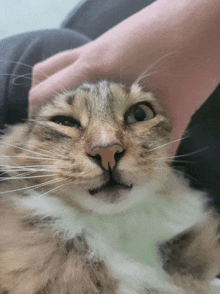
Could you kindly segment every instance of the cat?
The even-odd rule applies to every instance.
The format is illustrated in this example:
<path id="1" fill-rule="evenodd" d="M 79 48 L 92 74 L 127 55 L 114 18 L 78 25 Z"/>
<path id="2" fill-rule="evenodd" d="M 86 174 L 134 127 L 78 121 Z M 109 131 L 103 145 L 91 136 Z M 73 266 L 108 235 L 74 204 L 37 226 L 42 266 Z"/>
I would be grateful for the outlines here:
<path id="1" fill-rule="evenodd" d="M 217 214 L 208 204 L 207 197 L 201 192 L 192 190 L 181 175 L 173 170 L 169 162 L 169 148 L 172 142 L 172 130 L 170 121 L 162 106 L 152 92 L 143 90 L 136 82 L 130 87 L 109 81 L 103 80 L 95 83 L 84 83 L 76 89 L 63 92 L 41 107 L 35 117 L 22 124 L 10 127 L 1 138 L 0 147 L 1 184 L 0 205 L 0 293 L 21 294 L 150 294 L 197 294 L 220 293 L 220 288 L 211 283 L 220 271 L 219 218 Z"/>

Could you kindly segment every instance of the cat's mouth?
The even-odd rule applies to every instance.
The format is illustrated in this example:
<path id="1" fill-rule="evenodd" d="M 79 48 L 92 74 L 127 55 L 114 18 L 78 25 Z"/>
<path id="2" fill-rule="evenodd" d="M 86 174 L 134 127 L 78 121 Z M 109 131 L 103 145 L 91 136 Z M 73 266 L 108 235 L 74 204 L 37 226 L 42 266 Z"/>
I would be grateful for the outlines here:
<path id="1" fill-rule="evenodd" d="M 98 194 L 100 192 L 105 192 L 107 193 L 112 192 L 110 193 L 115 192 L 121 190 L 127 189 L 128 190 L 132 189 L 133 185 L 131 184 L 120 183 L 114 180 L 115 179 L 110 179 L 108 182 L 101 186 L 94 189 L 89 190 L 90 195 L 93 195 L 91 196 Z"/>

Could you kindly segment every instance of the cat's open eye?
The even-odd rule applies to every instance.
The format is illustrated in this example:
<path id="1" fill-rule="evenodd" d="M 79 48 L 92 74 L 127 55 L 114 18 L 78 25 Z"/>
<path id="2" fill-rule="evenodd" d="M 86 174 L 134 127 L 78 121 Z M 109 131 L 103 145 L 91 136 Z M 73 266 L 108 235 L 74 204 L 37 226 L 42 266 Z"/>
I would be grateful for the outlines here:
<path id="1" fill-rule="evenodd" d="M 73 118 L 71 117 L 59 115 L 60 116 L 55 116 L 51 118 L 51 121 L 57 124 L 70 127 L 74 127 L 81 128 L 81 127 L 80 123 Z"/>
<path id="2" fill-rule="evenodd" d="M 151 107 L 147 104 L 143 102 L 141 102 L 131 107 L 128 111 L 125 116 L 125 121 L 127 124 L 131 124 L 145 121 L 149 120 L 155 117 L 155 113 Z"/>

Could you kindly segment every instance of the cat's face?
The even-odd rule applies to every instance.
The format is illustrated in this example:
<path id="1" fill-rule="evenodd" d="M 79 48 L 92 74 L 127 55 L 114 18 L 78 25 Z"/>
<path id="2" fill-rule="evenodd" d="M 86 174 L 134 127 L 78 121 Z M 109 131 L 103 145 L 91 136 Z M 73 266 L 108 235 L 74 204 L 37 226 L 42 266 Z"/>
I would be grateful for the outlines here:
<path id="1" fill-rule="evenodd" d="M 26 151 L 18 150 L 22 155 L 19 160 L 19 164 L 28 166 L 45 165 L 45 178 L 36 177 L 35 181 L 41 183 L 46 180 L 54 180 L 49 186 L 51 190 L 63 184 L 62 188 L 52 191 L 60 195 L 69 203 L 84 209 L 101 210 L 103 206 L 111 207 L 119 206 L 130 198 L 134 198 L 137 187 L 145 186 L 151 183 L 157 176 L 166 173 L 166 168 L 163 169 L 167 150 L 166 146 L 159 148 L 158 147 L 169 142 L 171 137 L 171 127 L 165 113 L 152 93 L 142 91 L 139 87 L 134 85 L 130 89 L 118 84 L 102 81 L 95 84 L 84 84 L 75 90 L 60 94 L 51 102 L 43 106 L 33 121 L 30 120 L 26 139 L 21 145 Z M 46 178 L 49 171 L 50 177 Z M 56 183 L 55 179 L 60 179 Z"/>

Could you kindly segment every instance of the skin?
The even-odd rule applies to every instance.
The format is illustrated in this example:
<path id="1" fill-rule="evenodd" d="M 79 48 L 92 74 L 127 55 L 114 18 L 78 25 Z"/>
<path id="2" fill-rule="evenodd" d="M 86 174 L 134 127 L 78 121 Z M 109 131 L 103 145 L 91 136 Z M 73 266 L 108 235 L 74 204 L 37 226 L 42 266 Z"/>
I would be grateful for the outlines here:
<path id="1" fill-rule="evenodd" d="M 29 117 L 33 116 L 40 102 L 46 99 L 50 99 L 56 92 L 64 88 L 73 88 L 85 81 L 93 81 L 104 78 L 128 84 L 131 84 L 142 74 L 147 76 L 139 82 L 153 91 L 159 98 L 161 102 L 165 107 L 171 119 L 176 140 L 181 137 L 192 115 L 214 90 L 220 80 L 220 40 L 219 36 L 220 14 L 220 0 L 209 1 L 205 0 L 159 0 L 130 17 L 108 31 L 95 40 L 79 48 L 63 52 L 35 65 L 33 72 L 33 82 L 29 97 Z M 173 144 L 172 152 L 174 156 L 178 144 Z"/>

